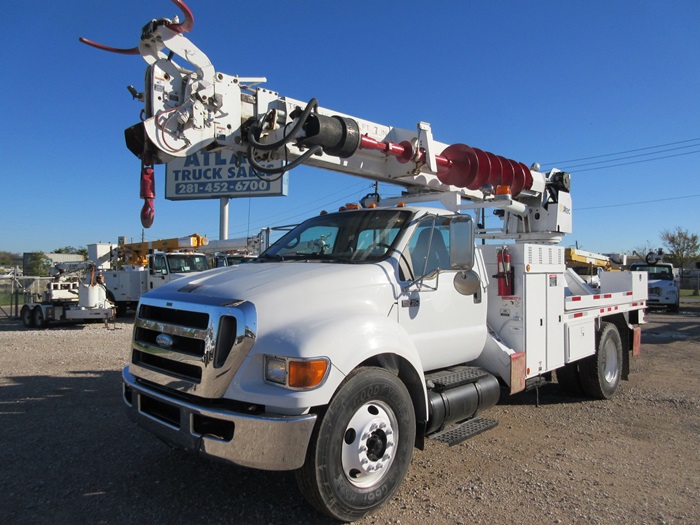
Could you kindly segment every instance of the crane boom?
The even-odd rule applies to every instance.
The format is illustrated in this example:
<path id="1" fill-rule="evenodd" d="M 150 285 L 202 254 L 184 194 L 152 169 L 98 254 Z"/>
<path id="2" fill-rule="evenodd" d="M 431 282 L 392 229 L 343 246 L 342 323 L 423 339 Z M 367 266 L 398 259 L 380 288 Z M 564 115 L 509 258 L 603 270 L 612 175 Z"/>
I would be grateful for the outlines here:
<path id="1" fill-rule="evenodd" d="M 453 194 L 453 209 L 493 207 L 501 208 L 504 225 L 501 232 L 481 231 L 482 236 L 557 243 L 562 235 L 571 231 L 570 174 L 554 170 L 543 174 L 535 164 L 532 169 L 521 162 L 462 144 L 446 144 L 434 140 L 430 124 L 420 121 L 414 130 L 406 130 L 361 119 L 322 107 L 315 98 L 305 102 L 281 96 L 276 92 L 256 85 L 266 81 L 265 77 L 245 78 L 217 72 L 208 57 L 183 35 L 194 25 L 191 13 L 182 1 L 173 1 L 185 14 L 187 24 L 177 24 L 167 19 L 151 22 L 144 27 L 138 49 L 147 66 L 145 91 L 134 95 L 145 103 L 142 121 L 125 131 L 127 146 L 141 161 L 141 197 L 145 201 L 141 216 L 143 225 L 148 228 L 153 223 L 155 190 L 153 165 L 189 156 L 201 151 L 229 150 L 248 161 L 261 176 L 276 176 L 302 164 L 318 167 L 405 187 L 409 195 Z M 89 45 L 108 50 L 114 49 L 88 41 Z M 189 67 L 180 66 L 173 58 L 181 58 Z"/>
<path id="2" fill-rule="evenodd" d="M 136 266 L 145 266 L 148 262 L 148 254 L 158 251 L 164 252 L 182 250 L 191 250 L 200 248 L 206 246 L 209 242 L 207 238 L 194 233 L 192 235 L 176 238 L 163 239 L 133 243 L 122 244 L 118 246 L 119 253 L 124 259 L 124 263 Z"/>

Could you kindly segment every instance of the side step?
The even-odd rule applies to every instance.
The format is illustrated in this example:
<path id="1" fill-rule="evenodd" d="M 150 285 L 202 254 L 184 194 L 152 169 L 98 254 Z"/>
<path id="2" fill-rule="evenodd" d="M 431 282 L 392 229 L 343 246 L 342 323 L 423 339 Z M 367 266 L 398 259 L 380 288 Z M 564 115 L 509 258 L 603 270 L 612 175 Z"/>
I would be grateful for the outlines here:
<path id="1" fill-rule="evenodd" d="M 482 433 L 498 425 L 498 421 L 493 419 L 477 417 L 466 421 L 460 424 L 441 431 L 427 437 L 443 442 L 451 446 L 453 446 L 463 442 L 470 438 Z"/>
<path id="2" fill-rule="evenodd" d="M 457 366 L 441 371 L 432 373 L 426 375 L 426 380 L 429 388 L 439 392 L 443 392 L 449 389 L 456 388 L 465 384 L 474 383 L 490 374 L 480 368 L 465 366 Z"/>

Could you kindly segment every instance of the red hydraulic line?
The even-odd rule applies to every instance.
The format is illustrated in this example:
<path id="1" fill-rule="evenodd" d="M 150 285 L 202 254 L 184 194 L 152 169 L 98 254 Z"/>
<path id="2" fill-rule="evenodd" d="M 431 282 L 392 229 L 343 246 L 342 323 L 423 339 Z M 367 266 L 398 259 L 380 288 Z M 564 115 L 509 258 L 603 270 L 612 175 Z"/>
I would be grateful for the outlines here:
<path id="1" fill-rule="evenodd" d="M 194 17 L 189 7 L 181 0 L 170 0 L 181 9 L 184 15 L 184 21 L 177 23 L 170 23 L 165 25 L 170 29 L 178 33 L 184 33 L 192 30 L 194 23 Z M 140 51 L 138 46 L 130 48 L 117 48 L 101 44 L 79 36 L 79 41 L 83 43 L 102 50 L 120 54 L 139 55 Z"/>
<path id="2" fill-rule="evenodd" d="M 413 150 L 413 145 L 407 141 L 403 141 L 398 144 L 390 142 L 382 142 L 365 135 L 361 136 L 360 149 L 367 149 L 380 151 L 386 155 L 396 157 L 399 162 L 405 163 L 414 158 L 418 161 L 424 160 L 425 156 L 425 152 L 421 149 L 416 156 Z M 442 156 L 435 156 L 438 165 L 448 167 L 452 167 L 452 161 Z"/>

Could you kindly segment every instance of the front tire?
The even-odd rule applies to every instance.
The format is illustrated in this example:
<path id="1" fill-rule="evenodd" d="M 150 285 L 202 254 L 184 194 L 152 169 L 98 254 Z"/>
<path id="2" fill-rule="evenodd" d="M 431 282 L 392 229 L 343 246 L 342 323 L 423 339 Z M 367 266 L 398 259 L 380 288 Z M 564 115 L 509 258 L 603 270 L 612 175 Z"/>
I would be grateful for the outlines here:
<path id="1" fill-rule="evenodd" d="M 360 368 L 349 375 L 334 396 L 317 426 L 312 437 L 305 463 L 296 473 L 298 486 L 309 503 L 322 512 L 342 521 L 356 520 L 380 508 L 394 495 L 405 477 L 412 457 L 416 428 L 414 407 L 405 385 L 394 375 L 381 368 Z"/>
<path id="2" fill-rule="evenodd" d="M 604 323 L 597 337 L 596 353 L 580 362 L 579 369 L 581 384 L 586 394 L 596 399 L 609 399 L 616 393 L 621 379 L 622 366 L 623 360 L 621 338 L 615 325 L 611 323 Z"/>

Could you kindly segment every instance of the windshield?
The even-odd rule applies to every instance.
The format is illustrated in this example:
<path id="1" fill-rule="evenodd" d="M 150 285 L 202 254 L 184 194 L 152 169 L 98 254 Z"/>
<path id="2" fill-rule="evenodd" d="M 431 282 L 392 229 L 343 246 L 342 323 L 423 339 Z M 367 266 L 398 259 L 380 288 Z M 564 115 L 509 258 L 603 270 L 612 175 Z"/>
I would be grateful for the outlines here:
<path id="1" fill-rule="evenodd" d="M 411 217 L 411 212 L 404 210 L 363 210 L 359 211 L 326 214 L 306 221 L 291 231 L 274 244 L 256 260 L 260 262 L 295 260 L 316 260 L 347 263 L 376 262 L 385 258 L 394 248 L 395 243 Z"/>
<path id="2" fill-rule="evenodd" d="M 168 254 L 167 256 L 169 268 L 171 273 L 188 273 L 204 271 L 210 269 L 207 259 L 204 255 L 194 254 Z"/>
<path id="3" fill-rule="evenodd" d="M 669 280 L 673 280 L 673 275 L 671 266 L 661 265 L 633 265 L 630 270 L 639 271 L 646 271 L 649 275 L 649 279 Z"/>

